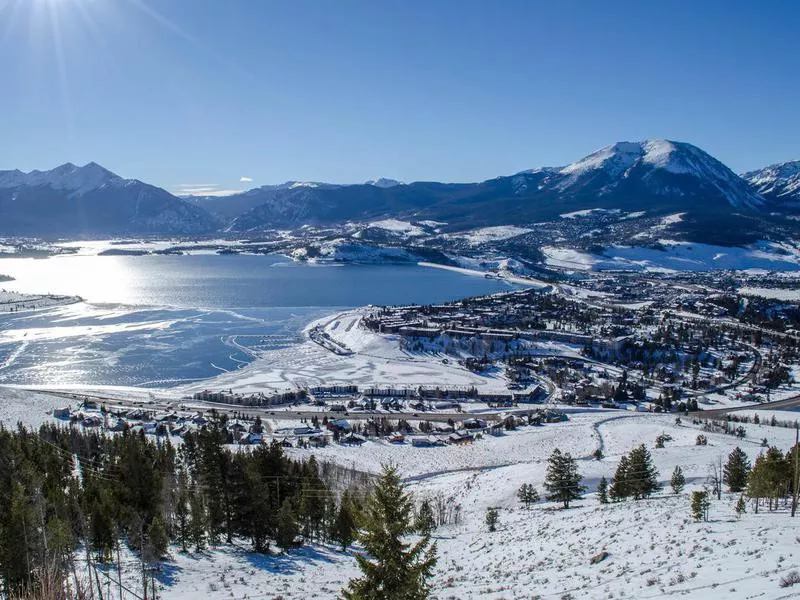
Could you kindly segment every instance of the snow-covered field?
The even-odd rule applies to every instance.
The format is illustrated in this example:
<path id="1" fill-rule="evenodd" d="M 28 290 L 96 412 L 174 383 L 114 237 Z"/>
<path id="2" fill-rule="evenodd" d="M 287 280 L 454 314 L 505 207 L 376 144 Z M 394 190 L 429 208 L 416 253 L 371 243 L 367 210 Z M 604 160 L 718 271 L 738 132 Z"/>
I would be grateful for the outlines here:
<path id="1" fill-rule="evenodd" d="M 477 246 L 488 242 L 499 241 L 519 236 L 532 231 L 532 229 L 509 225 L 497 226 L 485 227 L 455 234 L 449 234 L 444 237 L 451 239 L 455 239 L 462 240 L 472 246 Z"/>
<path id="2" fill-rule="evenodd" d="M 267 351 L 260 354 L 258 360 L 241 369 L 215 377 L 212 382 L 204 381 L 181 388 L 184 392 L 191 393 L 211 386 L 215 389 L 232 389 L 241 393 L 283 391 L 305 386 L 344 384 L 418 386 L 427 385 L 474 386 L 485 391 L 505 389 L 506 380 L 500 377 L 488 377 L 477 375 L 449 361 L 443 363 L 444 357 L 420 357 L 402 350 L 394 337 L 374 334 L 359 326 L 363 312 L 357 310 L 343 313 L 311 323 L 307 329 L 321 324 L 326 332 L 355 353 L 344 356 L 335 354 L 310 341 L 286 350 Z"/>
<path id="3" fill-rule="evenodd" d="M 80 298 L 68 296 L 40 295 L 27 294 L 0 289 L 0 313 L 5 312 L 14 312 L 32 310 L 75 303 L 80 301 Z"/>
<path id="4" fill-rule="evenodd" d="M 441 494 L 461 506 L 461 523 L 440 528 L 434 533 L 439 555 L 432 597 L 438 600 L 560 598 L 588 599 L 685 597 L 689 598 L 774 599 L 797 597 L 798 591 L 780 586 L 781 577 L 800 567 L 797 527 L 784 506 L 771 513 L 763 507 L 756 516 L 748 503 L 747 513 L 737 520 L 732 509 L 738 495 L 724 493 L 722 500 L 712 500 L 709 522 L 694 522 L 690 516 L 690 492 L 705 483 L 709 463 L 740 445 L 752 460 L 760 450 L 758 439 L 765 437 L 785 451 L 793 441 L 792 430 L 749 425 L 746 440 L 707 432 L 709 446 L 694 445 L 700 429 L 686 423 L 676 427 L 673 416 L 599 412 L 574 413 L 568 423 L 525 429 L 449 452 L 447 448 L 433 448 L 409 455 L 408 448 L 389 447 L 385 452 L 376 445 L 313 451 L 325 459 L 358 466 L 393 456 L 408 477 L 409 486 L 418 499 Z M 311 545 L 284 555 L 263 556 L 248 553 L 244 544 L 225 546 L 197 555 L 174 552 L 161 576 L 159 593 L 166 600 L 247 598 L 334 599 L 349 578 L 359 575 L 352 552 L 343 553 L 329 546 Z M 650 448 L 664 489 L 649 500 L 601 505 L 593 492 L 601 475 L 610 479 L 620 455 L 642 442 Z M 521 483 L 531 483 L 541 489 L 548 454 L 556 446 L 577 456 L 588 494 L 567 511 L 543 500 L 526 511 L 515 497 Z M 681 465 L 687 478 L 687 488 L 678 497 L 669 492 L 668 479 L 675 465 Z M 499 508 L 499 530 L 489 534 L 483 520 L 487 507 Z M 654 449 L 654 438 L 664 432 L 674 438 L 662 449 Z M 606 457 L 599 461 L 588 456 L 600 444 Z M 589 560 L 604 550 L 609 556 L 594 566 Z M 126 577 L 136 582 L 135 563 L 130 562 Z"/>
<path id="5" fill-rule="evenodd" d="M 546 246 L 541 249 L 549 266 L 573 270 L 679 271 L 703 271 L 715 269 L 737 270 L 756 269 L 794 271 L 800 270 L 800 253 L 796 248 L 778 244 L 761 243 L 751 247 L 727 247 L 663 239 L 659 241 L 661 248 L 616 245 L 606 249 L 603 255 L 596 255 L 572 248 Z"/>
<path id="6" fill-rule="evenodd" d="M 792 301 L 800 300 L 800 289 L 772 288 L 746 287 L 739 288 L 739 293 L 746 295 L 758 296 L 766 298 L 781 300 Z"/>

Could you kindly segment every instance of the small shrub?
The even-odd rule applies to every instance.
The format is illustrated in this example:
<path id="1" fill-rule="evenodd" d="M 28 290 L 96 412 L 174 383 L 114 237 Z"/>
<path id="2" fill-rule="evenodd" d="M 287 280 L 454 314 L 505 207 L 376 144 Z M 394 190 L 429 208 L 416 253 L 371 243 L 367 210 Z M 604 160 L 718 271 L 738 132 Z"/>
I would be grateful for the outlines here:
<path id="1" fill-rule="evenodd" d="M 781 579 L 779 583 L 780 587 L 785 588 L 793 586 L 796 584 L 800 583 L 800 572 L 793 570 Z"/>

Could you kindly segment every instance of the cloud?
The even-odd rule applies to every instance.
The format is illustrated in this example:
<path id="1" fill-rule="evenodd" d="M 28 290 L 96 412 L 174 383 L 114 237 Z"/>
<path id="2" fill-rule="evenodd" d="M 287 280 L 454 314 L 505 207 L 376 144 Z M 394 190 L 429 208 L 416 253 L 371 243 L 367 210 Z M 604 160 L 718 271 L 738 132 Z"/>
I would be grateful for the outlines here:
<path id="1" fill-rule="evenodd" d="M 219 189 L 219 184 L 207 183 L 201 183 L 197 184 L 187 183 L 176 185 L 173 191 L 176 195 L 183 196 L 227 196 L 239 193 L 245 190 L 237 189 Z"/>
<path id="2" fill-rule="evenodd" d="M 252 177 L 242 176 L 239 181 L 244 183 L 248 183 L 253 181 Z"/>
<path id="3" fill-rule="evenodd" d="M 215 196 L 228 196 L 240 193 L 246 190 L 238 189 L 219 189 L 221 190 L 216 190 L 199 194 L 189 194 L 192 195 Z"/>

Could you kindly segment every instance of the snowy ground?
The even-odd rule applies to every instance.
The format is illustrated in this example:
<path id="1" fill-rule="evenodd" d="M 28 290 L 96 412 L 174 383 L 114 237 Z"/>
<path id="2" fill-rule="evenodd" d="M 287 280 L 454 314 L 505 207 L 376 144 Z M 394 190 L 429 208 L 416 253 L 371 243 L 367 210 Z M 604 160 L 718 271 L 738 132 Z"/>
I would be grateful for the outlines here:
<path id="1" fill-rule="evenodd" d="M 726 247 L 664 239 L 659 241 L 661 249 L 645 247 L 620 245 L 607 248 L 602 256 L 570 248 L 547 246 L 541 248 L 548 266 L 574 270 L 680 271 L 705 271 L 715 269 L 730 269 L 734 270 L 757 269 L 795 271 L 800 270 L 800 252 L 794 246 L 761 242 L 751 247 Z"/>
<path id="2" fill-rule="evenodd" d="M 26 294 L 0 289 L 0 313 L 5 312 L 17 312 L 71 304 L 79 302 L 80 298 L 72 296 L 38 295 Z"/>
<path id="3" fill-rule="evenodd" d="M 724 494 L 722 500 L 713 499 L 709 522 L 694 523 L 689 514 L 689 493 L 704 483 L 710 462 L 740 444 L 752 460 L 760 450 L 758 439 L 765 436 L 785 451 L 793 441 L 792 430 L 748 425 L 746 440 L 710 433 L 708 446 L 694 445 L 700 429 L 686 423 L 676 427 L 673 416 L 599 412 L 573 413 L 569 423 L 529 428 L 469 447 L 430 449 L 413 455 L 406 448 L 391 448 L 418 499 L 442 493 L 462 506 L 462 523 L 440 528 L 435 533 L 439 554 L 432 597 L 441 600 L 559 598 L 661 598 L 674 595 L 688 598 L 775 599 L 798 597 L 800 590 L 779 587 L 780 578 L 800 567 L 800 546 L 795 525 L 784 507 L 772 513 L 763 508 L 757 516 L 749 511 L 738 521 L 732 511 L 737 495 Z M 281 556 L 258 556 L 239 544 L 192 556 L 173 551 L 174 560 L 166 566 L 159 583 L 164 600 L 204 599 L 334 599 L 349 578 L 359 574 L 351 551 L 345 554 L 327 546 L 312 545 Z M 666 489 L 646 501 L 600 505 L 593 492 L 601 474 L 610 478 L 621 454 L 642 441 L 649 447 Z M 514 496 L 521 483 L 534 483 L 540 490 L 548 455 L 555 445 L 577 457 L 589 492 L 568 511 L 543 501 L 526 511 Z M 357 449 L 340 449 L 337 454 L 314 451 L 322 457 L 360 466 L 358 455 L 377 458 L 378 444 Z M 688 486 L 680 496 L 672 496 L 666 484 L 675 465 L 682 465 Z M 489 534 L 483 521 L 487 507 L 498 507 L 501 520 L 497 531 Z M 662 449 L 653 449 L 654 437 L 666 431 L 674 438 Z M 607 457 L 598 462 L 587 455 L 601 444 Z M 603 550 L 610 556 L 593 566 L 589 560 Z M 135 581 L 135 565 L 130 564 L 125 577 Z"/>
<path id="4" fill-rule="evenodd" d="M 455 364 L 450 360 L 444 364 L 445 357 L 415 355 L 401 350 L 395 337 L 374 334 L 359 326 L 363 312 L 356 309 L 311 323 L 308 328 L 321 325 L 327 333 L 356 353 L 345 356 L 334 354 L 310 340 L 288 350 L 267 351 L 259 355 L 259 359 L 242 369 L 216 377 L 211 381 L 203 381 L 180 389 L 188 393 L 211 387 L 215 389 L 232 389 L 239 392 L 282 391 L 304 386 L 347 384 L 386 386 L 390 385 L 416 387 L 423 385 L 474 386 L 481 390 L 504 390 L 506 382 L 504 378 L 479 376 Z"/>
<path id="5" fill-rule="evenodd" d="M 675 416 L 592 409 L 571 409 L 568 421 L 488 436 L 469 445 L 421 448 L 373 440 L 359 447 L 331 445 L 324 448 L 286 450 L 294 458 L 317 458 L 375 473 L 386 463 L 396 464 L 417 499 L 440 494 L 462 507 L 462 522 L 436 530 L 440 561 L 435 573 L 433 597 L 440 600 L 558 598 L 661 598 L 673 595 L 691 598 L 778 599 L 800 596 L 800 588 L 780 588 L 779 579 L 800 566 L 800 536 L 786 510 L 749 512 L 737 522 L 731 509 L 737 497 L 728 494 L 712 502 L 710 523 L 694 523 L 689 516 L 689 493 L 706 482 L 710 464 L 740 445 L 752 461 L 762 450 L 762 438 L 786 451 L 794 441 L 794 430 L 767 425 L 771 412 L 758 410 L 761 424 L 745 424 L 746 439 L 706 432 L 686 418 L 677 426 Z M 376 335 L 358 326 L 364 311 L 355 310 L 329 316 L 308 326 L 319 326 L 355 354 L 340 357 L 309 340 L 289 350 L 262 352 L 254 363 L 238 371 L 172 391 L 176 397 L 207 387 L 245 392 L 283 390 L 302 385 L 345 383 L 405 386 L 432 385 L 473 385 L 484 391 L 505 389 L 502 376 L 481 377 L 436 354 L 413 354 L 402 350 L 394 337 Z M 202 597 L 207 600 L 335 598 L 348 579 L 358 574 L 354 556 L 327 546 L 310 545 L 285 555 L 262 556 L 248 552 L 245 543 L 222 547 L 197 555 L 174 552 L 160 575 L 160 597 L 169 600 L 186 600 Z M 642 442 L 650 449 L 665 488 L 675 465 L 683 468 L 688 484 L 682 495 L 673 496 L 666 489 L 650 500 L 601 506 L 593 493 L 601 477 L 611 478 L 620 456 Z M 555 447 L 576 456 L 589 493 L 566 512 L 544 501 L 525 511 L 515 497 L 520 484 L 532 483 L 541 491 L 548 457 Z M 65 403 L 62 398 L 18 389 L 0 388 L 0 421 L 7 427 L 22 421 L 34 426 L 48 419 L 46 412 Z M 102 387 L 103 394 L 146 399 L 153 391 Z M 489 506 L 500 510 L 499 531 L 488 533 L 483 519 Z M 137 588 L 136 561 L 128 559 L 125 572 L 126 584 Z M 655 438 L 665 432 L 673 438 L 661 449 L 654 449 Z M 604 550 L 610 554 L 603 562 L 590 566 L 589 559 Z M 794 419 L 795 411 L 776 413 L 778 420 Z M 708 446 L 695 445 L 698 433 L 708 436 Z M 290 425 L 284 420 L 267 423 L 273 427 Z M 603 460 L 591 456 L 600 448 Z M 733 402 L 729 396 L 711 400 Z"/>

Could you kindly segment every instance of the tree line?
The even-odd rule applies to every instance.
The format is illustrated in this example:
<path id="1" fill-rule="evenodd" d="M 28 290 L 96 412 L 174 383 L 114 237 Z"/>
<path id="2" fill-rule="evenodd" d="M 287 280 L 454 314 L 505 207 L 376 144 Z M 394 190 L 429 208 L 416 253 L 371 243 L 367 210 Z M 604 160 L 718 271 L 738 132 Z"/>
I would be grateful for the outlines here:
<path id="1" fill-rule="evenodd" d="M 227 448 L 224 417 L 214 417 L 207 426 L 186 435 L 180 449 L 164 441 L 129 432 L 114 436 L 45 424 L 36 433 L 20 425 L 16 430 L 0 429 L 0 577 L 4 597 L 32 594 L 55 581 L 65 585 L 79 560 L 81 569 L 91 573 L 92 564 L 112 561 L 125 545 L 141 559 L 143 597 L 148 597 L 148 574 L 154 587 L 152 571 L 167 554 L 171 543 L 183 551 L 203 551 L 206 547 L 246 539 L 256 552 L 269 552 L 273 544 L 285 552 L 307 540 L 336 542 L 346 549 L 356 537 L 358 516 L 364 508 L 365 490 L 361 488 L 334 490 L 334 483 L 313 457 L 301 462 L 287 457 L 278 443 L 233 452 Z M 79 548 L 85 556 L 76 556 Z"/>

